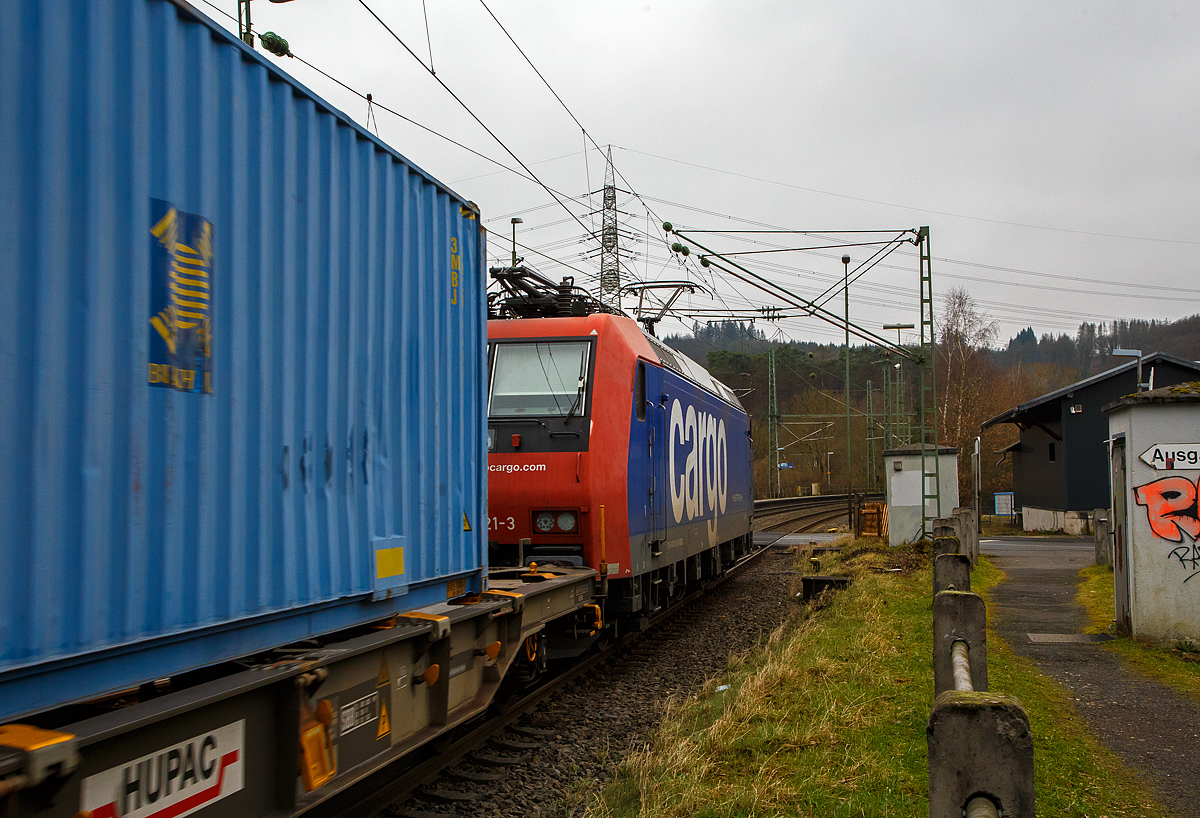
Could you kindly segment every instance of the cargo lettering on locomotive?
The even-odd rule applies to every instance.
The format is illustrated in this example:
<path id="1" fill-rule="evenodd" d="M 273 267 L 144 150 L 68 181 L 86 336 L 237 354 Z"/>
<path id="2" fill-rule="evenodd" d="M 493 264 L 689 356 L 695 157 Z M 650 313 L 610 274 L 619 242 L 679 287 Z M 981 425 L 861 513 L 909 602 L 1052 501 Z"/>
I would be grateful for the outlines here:
<path id="1" fill-rule="evenodd" d="M 702 411 L 689 404 L 685 411 L 680 401 L 676 398 L 672 404 L 668 437 L 668 475 L 674 519 L 676 523 L 706 518 L 710 543 L 716 544 L 717 516 L 726 510 L 729 474 L 728 467 L 727 435 L 724 419 Z M 681 449 L 686 451 L 686 457 L 682 456 Z"/>
<path id="2" fill-rule="evenodd" d="M 93 818 L 151 818 L 165 814 L 175 818 L 181 818 L 241 790 L 243 786 L 243 767 L 244 721 L 239 721 L 89 777 L 82 782 L 81 809 L 92 814 Z"/>

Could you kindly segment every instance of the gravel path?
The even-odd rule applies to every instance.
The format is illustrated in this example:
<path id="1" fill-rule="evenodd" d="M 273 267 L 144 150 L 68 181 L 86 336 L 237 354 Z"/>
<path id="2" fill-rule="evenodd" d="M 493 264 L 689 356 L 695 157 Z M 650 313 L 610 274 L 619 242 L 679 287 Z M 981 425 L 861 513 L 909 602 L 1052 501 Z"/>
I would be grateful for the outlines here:
<path id="1" fill-rule="evenodd" d="M 1079 570 L 1092 563 L 1095 549 L 1090 540 L 1025 539 L 983 541 L 981 548 L 1009 578 L 991 592 L 992 603 L 988 613 L 995 629 L 1018 653 L 1034 660 L 1040 668 L 1071 692 L 1079 712 L 1103 744 L 1144 776 L 1161 802 L 1182 817 L 1200 814 L 1194 798 L 1194 759 L 1200 758 L 1200 703 L 1135 673 L 1113 654 L 1094 644 L 1037 644 L 1030 641 L 1028 633 L 1079 634 L 1089 623 L 1085 610 L 1074 602 Z"/>
<path id="2" fill-rule="evenodd" d="M 791 571 L 794 557 L 770 551 L 757 562 L 670 622 L 664 629 L 638 642 L 629 652 L 584 681 L 577 682 L 552 698 L 505 738 L 538 746 L 522 752 L 490 748 L 487 753 L 516 755 L 522 762 L 506 768 L 466 765 L 469 771 L 505 772 L 503 780 L 482 784 L 444 779 L 434 787 L 481 793 L 486 799 L 476 803 L 437 803 L 431 799 L 413 799 L 394 812 L 398 815 L 449 814 L 472 818 L 479 816 L 553 816 L 581 814 L 589 797 L 611 780 L 625 753 L 643 746 L 658 723 L 666 699 L 691 695 L 701 689 L 705 681 L 725 668 L 729 655 L 749 649 L 799 609 L 791 600 L 790 587 L 800 581 Z"/>

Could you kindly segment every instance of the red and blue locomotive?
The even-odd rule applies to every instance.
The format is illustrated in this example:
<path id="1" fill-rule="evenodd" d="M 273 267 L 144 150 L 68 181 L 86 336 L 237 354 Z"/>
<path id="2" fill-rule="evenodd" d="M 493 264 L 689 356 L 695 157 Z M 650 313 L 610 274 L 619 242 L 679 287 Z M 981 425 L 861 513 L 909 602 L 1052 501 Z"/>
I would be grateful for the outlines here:
<path id="1" fill-rule="evenodd" d="M 635 321 L 606 307 L 572 286 L 569 278 L 559 285 L 523 268 L 492 269 L 501 286 L 489 304 L 488 486 L 489 560 L 490 567 L 558 564 L 595 568 L 605 579 L 601 601 L 606 622 L 637 626 L 696 587 L 720 574 L 752 545 L 753 499 L 749 419 L 734 393 L 701 367 L 642 330 Z"/>

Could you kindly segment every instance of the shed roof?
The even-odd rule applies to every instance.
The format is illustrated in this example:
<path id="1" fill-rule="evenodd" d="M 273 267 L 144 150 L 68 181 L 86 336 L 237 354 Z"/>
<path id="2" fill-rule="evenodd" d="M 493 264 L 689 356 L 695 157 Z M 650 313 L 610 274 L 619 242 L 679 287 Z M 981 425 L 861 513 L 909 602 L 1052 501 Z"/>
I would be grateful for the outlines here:
<path id="1" fill-rule="evenodd" d="M 1124 396 L 1102 407 L 1102 411 L 1108 411 L 1122 406 L 1156 404 L 1200 403 L 1200 380 L 1168 386 L 1153 390 Z"/>
<path id="2" fill-rule="evenodd" d="M 1036 408 L 1060 399 L 1071 393 L 1094 385 L 1122 373 L 1137 370 L 1138 360 L 1132 360 L 1111 369 L 1046 394 L 1008 410 L 984 422 L 980 428 L 985 429 L 1000 423 L 1016 423 L 1019 417 Z M 1168 362 L 1184 368 L 1189 368 L 1200 374 L 1200 363 L 1175 357 L 1161 352 L 1155 352 L 1140 358 L 1143 368 L 1148 364 Z"/>
<path id="3" fill-rule="evenodd" d="M 884 457 L 910 455 L 920 455 L 922 448 L 921 443 L 909 444 L 886 450 L 882 453 Z M 959 448 L 942 445 L 938 449 L 938 454 L 959 454 Z M 932 453 L 932 446 L 928 446 L 926 450 Z"/>

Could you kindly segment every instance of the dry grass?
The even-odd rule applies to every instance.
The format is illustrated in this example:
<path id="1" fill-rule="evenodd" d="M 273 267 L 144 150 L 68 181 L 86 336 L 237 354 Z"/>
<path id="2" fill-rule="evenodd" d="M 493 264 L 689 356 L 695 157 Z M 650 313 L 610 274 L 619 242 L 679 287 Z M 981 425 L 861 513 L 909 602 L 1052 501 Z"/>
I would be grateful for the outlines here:
<path id="1" fill-rule="evenodd" d="M 925 706 L 915 709 L 906 701 L 915 681 L 926 673 L 929 629 L 906 633 L 895 629 L 891 610 L 904 595 L 902 585 L 913 580 L 913 564 L 925 561 L 918 555 L 860 551 L 845 561 L 826 560 L 822 570 L 855 576 L 852 588 L 808 606 L 801 621 L 773 632 L 764 651 L 732 661 L 725 682 L 732 688 L 715 694 L 715 680 L 701 699 L 673 706 L 651 749 L 628 759 L 613 798 L 591 813 L 654 816 L 776 815 L 908 815 L 923 811 L 925 782 L 921 765 L 892 763 L 897 754 L 924 760 L 924 719 L 932 703 L 927 684 L 920 683 Z M 880 802 L 880 793 L 891 793 L 890 801 Z M 899 567 L 899 573 L 877 573 Z"/>
<path id="2" fill-rule="evenodd" d="M 1186 695 L 1200 697 L 1200 648 L 1190 643 L 1160 645 L 1137 642 L 1125 637 L 1120 637 L 1104 645 L 1107 649 L 1118 654 L 1140 673 Z M 1092 565 L 1080 571 L 1083 581 L 1076 592 L 1076 601 L 1087 610 L 1091 623 L 1087 630 L 1094 633 L 1115 632 L 1114 576 L 1111 567 Z"/>
<path id="3" fill-rule="evenodd" d="M 821 572 L 854 576 L 853 586 L 815 605 L 805 605 L 798 620 L 774 632 L 763 651 L 732 658 L 722 679 L 711 681 L 701 696 L 671 705 L 651 747 L 626 759 L 618 780 L 587 810 L 590 818 L 725 816 L 924 816 L 928 811 L 925 725 L 932 703 L 931 636 L 928 557 L 911 549 L 888 549 L 858 541 L 839 558 L 826 558 Z M 1088 737 L 1066 694 L 990 635 L 996 646 L 989 671 L 1000 691 L 1030 698 L 1038 765 L 1039 813 L 1057 816 L 1165 816 L 1121 765 Z M 1003 577 L 995 568 L 980 568 L 975 575 L 984 587 Z M 732 686 L 718 694 L 718 683 Z"/>
<path id="4" fill-rule="evenodd" d="M 1114 577 L 1111 566 L 1092 565 L 1081 570 L 1080 574 L 1083 578 L 1083 582 L 1078 588 L 1076 594 L 1076 602 L 1086 609 L 1091 624 L 1084 630 L 1088 633 L 1109 633 L 1114 631 L 1115 621 Z"/>

